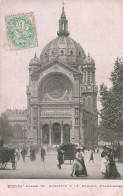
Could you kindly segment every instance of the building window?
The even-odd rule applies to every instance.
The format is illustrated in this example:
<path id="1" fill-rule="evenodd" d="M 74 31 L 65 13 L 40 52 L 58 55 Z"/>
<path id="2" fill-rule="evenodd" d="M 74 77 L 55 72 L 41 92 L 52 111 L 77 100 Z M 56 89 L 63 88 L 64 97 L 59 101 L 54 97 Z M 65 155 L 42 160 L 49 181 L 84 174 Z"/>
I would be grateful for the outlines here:
<path id="1" fill-rule="evenodd" d="M 52 55 L 55 55 L 55 51 L 52 51 Z"/>
<path id="2" fill-rule="evenodd" d="M 92 72 L 92 82 L 95 82 L 95 72 Z"/>
<path id="3" fill-rule="evenodd" d="M 79 56 L 81 56 L 81 52 L 79 52 Z"/>
<path id="4" fill-rule="evenodd" d="M 86 82 L 86 72 L 84 72 L 84 82 Z"/>
<path id="5" fill-rule="evenodd" d="M 62 24 L 62 30 L 64 30 L 64 24 Z"/>
<path id="6" fill-rule="evenodd" d="M 75 115 L 78 116 L 79 114 L 79 108 L 75 108 Z"/>
<path id="7" fill-rule="evenodd" d="M 70 55 L 73 56 L 73 51 L 71 49 Z"/>
<path id="8" fill-rule="evenodd" d="M 61 55 L 64 55 L 64 51 L 62 49 L 61 51 Z"/>
<path id="9" fill-rule="evenodd" d="M 83 105 L 85 105 L 85 98 L 83 98 Z"/>
<path id="10" fill-rule="evenodd" d="M 88 106 L 90 109 L 91 105 L 91 99 L 92 98 L 88 97 Z"/>
<path id="11" fill-rule="evenodd" d="M 78 126 L 79 124 L 79 122 L 78 118 L 75 118 L 75 125 Z"/>
<path id="12" fill-rule="evenodd" d="M 47 54 L 47 52 L 45 52 L 45 57 Z"/>
<path id="13" fill-rule="evenodd" d="M 88 83 L 92 82 L 91 81 L 91 74 L 89 70 L 88 72 Z"/>

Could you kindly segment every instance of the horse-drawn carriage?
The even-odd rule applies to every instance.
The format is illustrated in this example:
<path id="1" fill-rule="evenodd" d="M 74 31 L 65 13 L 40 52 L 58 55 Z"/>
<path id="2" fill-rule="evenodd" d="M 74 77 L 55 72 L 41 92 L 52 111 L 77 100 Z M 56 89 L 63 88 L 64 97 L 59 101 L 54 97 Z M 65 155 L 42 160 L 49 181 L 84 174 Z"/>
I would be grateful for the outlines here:
<path id="1" fill-rule="evenodd" d="M 17 165 L 16 159 L 16 155 L 15 148 L 1 147 L 0 150 L 0 166 L 3 170 L 4 168 L 5 170 L 7 163 L 11 163 L 12 165 L 12 169 L 15 170 Z"/>
<path id="2" fill-rule="evenodd" d="M 66 144 L 62 146 L 62 150 L 64 151 L 64 162 L 66 160 L 70 160 L 70 164 L 72 159 L 73 160 L 74 160 L 76 152 L 76 146 L 77 145 L 73 144 L 69 143 L 71 144 Z"/>

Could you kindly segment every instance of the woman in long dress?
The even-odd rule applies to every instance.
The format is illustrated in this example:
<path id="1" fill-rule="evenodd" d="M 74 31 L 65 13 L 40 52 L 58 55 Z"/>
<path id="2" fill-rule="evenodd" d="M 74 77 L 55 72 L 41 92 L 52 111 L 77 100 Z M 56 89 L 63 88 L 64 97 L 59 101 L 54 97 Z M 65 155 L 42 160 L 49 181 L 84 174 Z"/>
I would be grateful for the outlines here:
<path id="1" fill-rule="evenodd" d="M 85 161 L 84 160 L 85 156 L 84 152 L 85 148 L 81 148 L 80 153 L 81 151 L 82 156 L 81 163 L 83 167 L 82 175 L 88 176 L 85 164 Z"/>
<path id="2" fill-rule="evenodd" d="M 92 161 L 94 164 L 94 155 L 93 157 L 94 152 L 92 148 L 90 151 L 90 155 L 89 162 Z"/>
<path id="3" fill-rule="evenodd" d="M 77 148 L 77 150 L 74 161 L 72 167 L 72 171 L 71 175 L 73 178 L 74 174 L 76 176 L 82 175 L 83 167 L 81 163 L 82 155 L 80 152 L 80 148 Z"/>
<path id="4" fill-rule="evenodd" d="M 106 171 L 105 178 L 110 179 L 120 178 L 121 176 L 117 169 L 115 162 L 113 159 L 113 156 L 112 149 L 108 149 L 107 151 L 108 151 L 107 155 L 109 162 L 106 167 Z"/>
<path id="5" fill-rule="evenodd" d="M 103 152 L 101 154 L 101 159 L 102 157 L 101 164 L 101 173 L 104 174 L 106 173 L 106 167 L 108 163 L 107 152 L 106 151 L 106 147 L 103 147 Z"/>

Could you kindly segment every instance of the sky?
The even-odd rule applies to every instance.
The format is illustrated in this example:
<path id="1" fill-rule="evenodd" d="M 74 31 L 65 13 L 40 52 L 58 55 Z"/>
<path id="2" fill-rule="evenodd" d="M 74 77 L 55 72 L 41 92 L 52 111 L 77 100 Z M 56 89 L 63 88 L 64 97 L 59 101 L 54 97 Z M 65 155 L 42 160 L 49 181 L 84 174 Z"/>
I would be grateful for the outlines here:
<path id="1" fill-rule="evenodd" d="M 27 106 L 26 87 L 28 85 L 29 77 L 28 71 L 29 65 L 30 60 L 34 57 L 35 51 L 38 58 L 42 50 L 45 45 L 57 36 L 58 26 L 58 21 L 60 17 L 62 8 L 62 0 L 3 0 L 1 3 L 1 11 L 0 9 L 1 17 L 1 37 L 0 52 L 1 56 L 0 61 L 0 111 L 3 111 L 8 108 L 15 108 L 15 107 L 20 109 Z M 117 57 L 122 55 L 123 49 L 123 0 L 75 0 L 65 0 L 65 10 L 66 16 L 68 20 L 68 28 L 70 33 L 70 37 L 76 41 L 80 43 L 86 54 L 88 54 L 88 51 L 95 61 L 96 65 L 96 81 L 99 89 L 100 83 L 105 83 L 109 88 L 111 85 L 109 79 L 111 71 L 113 71 L 114 62 Z M 34 13 L 36 30 L 37 31 L 38 47 L 34 48 L 14 51 L 10 51 L 8 44 L 7 36 L 7 32 L 5 22 L 5 16 L 18 14 L 32 12 Z M 98 101 L 98 109 L 100 109 L 100 104 Z"/>

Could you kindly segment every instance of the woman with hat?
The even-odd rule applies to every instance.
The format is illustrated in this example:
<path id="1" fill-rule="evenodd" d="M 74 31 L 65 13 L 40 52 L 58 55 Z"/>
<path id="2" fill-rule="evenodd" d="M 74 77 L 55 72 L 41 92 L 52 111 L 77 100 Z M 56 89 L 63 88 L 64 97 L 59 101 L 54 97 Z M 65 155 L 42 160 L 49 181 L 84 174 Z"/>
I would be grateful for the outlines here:
<path id="1" fill-rule="evenodd" d="M 106 171 L 105 178 L 112 179 L 116 178 L 120 178 L 121 176 L 117 169 L 115 162 L 113 159 L 113 155 L 112 150 L 111 148 L 107 148 L 107 155 L 109 162 L 107 166 L 106 167 Z"/>
<path id="2" fill-rule="evenodd" d="M 88 176 L 86 168 L 84 159 L 85 157 L 84 151 L 86 148 L 87 147 L 82 147 L 80 150 L 80 151 L 82 155 L 81 163 L 83 167 L 82 175 Z"/>
<path id="3" fill-rule="evenodd" d="M 81 162 L 82 156 L 81 151 L 80 153 L 81 147 L 77 147 L 76 150 L 77 150 L 74 161 L 72 167 L 72 171 L 71 176 L 73 177 L 75 173 L 75 177 L 76 176 L 82 175 L 83 167 Z"/>
<path id="4" fill-rule="evenodd" d="M 107 155 L 106 146 L 105 147 L 104 145 L 103 150 L 101 154 L 101 159 L 102 157 L 101 162 L 101 173 L 104 174 L 106 173 L 106 166 L 108 163 L 108 159 Z"/>

